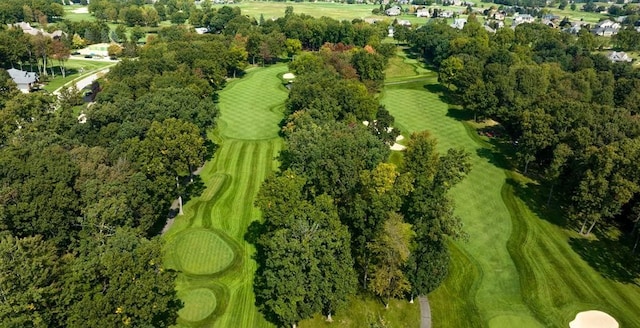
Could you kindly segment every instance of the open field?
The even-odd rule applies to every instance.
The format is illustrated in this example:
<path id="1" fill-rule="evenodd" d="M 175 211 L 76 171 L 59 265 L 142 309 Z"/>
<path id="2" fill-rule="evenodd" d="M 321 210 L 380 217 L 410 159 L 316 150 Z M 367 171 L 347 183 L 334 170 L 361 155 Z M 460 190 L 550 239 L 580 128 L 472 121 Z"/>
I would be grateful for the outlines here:
<path id="1" fill-rule="evenodd" d="M 435 76 L 426 74 L 426 80 L 409 75 L 412 79 L 405 83 L 387 84 L 382 101 L 396 118 L 396 125 L 406 134 L 414 131 L 429 130 L 439 141 L 439 149 L 443 151 L 452 147 L 463 148 L 471 153 L 473 165 L 470 175 L 451 192 L 456 202 L 456 212 L 462 219 L 469 237 L 468 242 L 452 242 L 452 270 L 444 284 L 430 295 L 434 327 L 566 327 L 578 311 L 597 309 L 610 313 L 621 323 L 621 327 L 640 327 L 640 289 L 637 278 L 624 281 L 606 276 L 583 259 L 589 251 L 585 246 L 580 256 L 576 246 L 591 242 L 577 235 L 572 226 L 566 227 L 556 212 L 540 209 L 536 192 L 539 188 L 535 183 L 510 170 L 503 156 L 486 137 L 479 137 L 471 123 L 466 121 L 471 117 L 462 110 L 448 106 L 443 100 L 442 90 Z M 612 260 L 607 265 L 619 265 Z"/>

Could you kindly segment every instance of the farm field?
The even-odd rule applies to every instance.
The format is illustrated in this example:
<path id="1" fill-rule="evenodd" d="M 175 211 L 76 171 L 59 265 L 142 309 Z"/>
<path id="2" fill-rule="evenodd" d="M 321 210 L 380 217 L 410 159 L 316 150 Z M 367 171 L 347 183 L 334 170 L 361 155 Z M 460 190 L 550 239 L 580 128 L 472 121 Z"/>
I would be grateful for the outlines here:
<path id="1" fill-rule="evenodd" d="M 386 86 L 382 101 L 396 118 L 396 125 L 406 134 L 427 129 L 438 139 L 441 152 L 453 147 L 466 149 L 472 156 L 473 167 L 468 177 L 452 191 L 456 204 L 456 212 L 462 219 L 469 238 L 467 242 L 452 242 L 452 271 L 443 285 L 429 296 L 431 304 L 434 327 L 567 327 L 577 312 L 594 309 L 611 313 L 623 327 L 640 327 L 640 289 L 637 278 L 623 280 L 597 270 L 582 258 L 594 255 L 587 245 L 598 242 L 580 237 L 572 226 L 567 226 L 555 212 L 538 207 L 537 184 L 511 170 L 491 139 L 479 137 L 464 110 L 448 106 L 443 100 L 443 91 L 437 82 L 437 78 L 434 73 L 422 75 L 410 74 L 403 84 L 396 75 L 396 82 Z M 416 68 L 416 61 L 406 60 L 404 64 Z M 407 66 L 403 69 L 394 68 L 395 72 L 411 70 Z M 620 266 L 611 258 L 611 266 Z"/>

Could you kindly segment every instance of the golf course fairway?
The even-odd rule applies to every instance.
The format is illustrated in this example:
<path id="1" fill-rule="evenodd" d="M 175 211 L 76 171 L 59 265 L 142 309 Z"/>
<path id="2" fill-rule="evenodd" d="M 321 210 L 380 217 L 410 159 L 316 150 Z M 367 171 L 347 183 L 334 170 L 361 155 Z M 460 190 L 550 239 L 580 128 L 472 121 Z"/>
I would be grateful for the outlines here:
<path id="1" fill-rule="evenodd" d="M 396 75 L 386 86 L 381 101 L 395 118 L 397 127 L 406 135 L 416 131 L 428 130 L 438 139 L 439 150 L 443 152 L 450 148 L 462 148 L 471 154 L 472 169 L 468 177 L 451 191 L 457 214 L 462 220 L 469 240 L 451 242 L 452 268 L 443 285 L 429 295 L 434 327 L 566 327 L 578 312 L 595 309 L 610 313 L 624 327 L 640 327 L 640 289 L 637 284 L 620 282 L 608 279 L 595 270 L 574 251 L 569 242 L 573 238 L 582 238 L 573 229 L 555 224 L 553 220 L 539 216 L 540 211 L 534 212 L 524 200 L 531 200 L 534 182 L 512 171 L 504 158 L 485 137 L 479 137 L 469 120 L 472 116 L 457 108 L 453 108 L 443 101 L 443 88 L 437 83 L 437 74 L 424 71 L 416 60 L 404 58 L 405 68 L 395 67 L 393 72 L 405 72 L 404 78 Z"/>
<path id="2" fill-rule="evenodd" d="M 244 239 L 249 223 L 260 218 L 260 213 L 253 205 L 253 200 L 264 178 L 278 167 L 275 159 L 283 145 L 278 135 L 283 106 L 287 93 L 278 76 L 287 71 L 286 65 L 275 65 L 267 68 L 256 68 L 250 71 L 241 79 L 231 82 L 219 95 L 220 114 L 217 129 L 209 135 L 219 146 L 212 160 L 207 163 L 199 174 L 206 188 L 200 197 L 193 198 L 185 206 L 185 214 L 176 218 L 175 222 L 165 235 L 165 263 L 167 267 L 181 271 L 177 283 L 177 290 L 186 307 L 179 312 L 178 327 L 272 327 L 256 309 L 252 285 L 256 264 L 252 257 L 255 249 Z"/>

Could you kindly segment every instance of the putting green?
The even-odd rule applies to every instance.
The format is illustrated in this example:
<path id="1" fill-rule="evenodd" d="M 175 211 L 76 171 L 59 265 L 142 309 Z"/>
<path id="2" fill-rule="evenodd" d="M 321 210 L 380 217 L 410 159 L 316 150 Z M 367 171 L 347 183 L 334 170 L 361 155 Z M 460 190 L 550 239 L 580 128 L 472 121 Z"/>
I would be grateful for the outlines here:
<path id="1" fill-rule="evenodd" d="M 206 230 L 195 229 L 189 230 L 177 237 L 175 241 L 175 251 L 174 255 L 178 262 L 179 267 L 183 272 L 196 275 L 201 275 L 214 274 L 224 270 L 231 264 L 234 258 L 234 253 L 227 243 L 223 240 L 214 232 Z"/>
<path id="2" fill-rule="evenodd" d="M 216 296 L 212 291 L 206 288 L 197 288 L 199 289 L 188 290 L 179 294 L 180 299 L 184 302 L 184 306 L 178 313 L 183 320 L 194 322 L 202 321 L 211 315 L 216 308 Z"/>

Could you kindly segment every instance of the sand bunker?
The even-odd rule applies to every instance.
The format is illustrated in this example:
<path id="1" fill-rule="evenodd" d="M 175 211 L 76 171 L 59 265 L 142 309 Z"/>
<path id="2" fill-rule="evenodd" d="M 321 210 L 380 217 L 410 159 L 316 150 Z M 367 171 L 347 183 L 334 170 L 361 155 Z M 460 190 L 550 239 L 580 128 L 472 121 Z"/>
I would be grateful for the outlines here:
<path id="1" fill-rule="evenodd" d="M 569 325 L 570 328 L 619 328 L 619 324 L 613 317 L 606 313 L 600 311 L 592 310 L 578 313 L 573 321 Z"/>
<path id="2" fill-rule="evenodd" d="M 75 9 L 74 8 L 73 13 L 80 14 L 87 14 L 89 13 L 88 8 L 89 7 L 82 7 L 80 8 Z"/>
<path id="3" fill-rule="evenodd" d="M 292 73 L 286 73 L 283 75 L 283 79 L 290 80 L 295 79 L 295 75 Z"/>
<path id="4" fill-rule="evenodd" d="M 396 151 L 400 151 L 406 149 L 406 146 L 396 143 L 395 143 L 389 148 L 392 150 Z"/>

